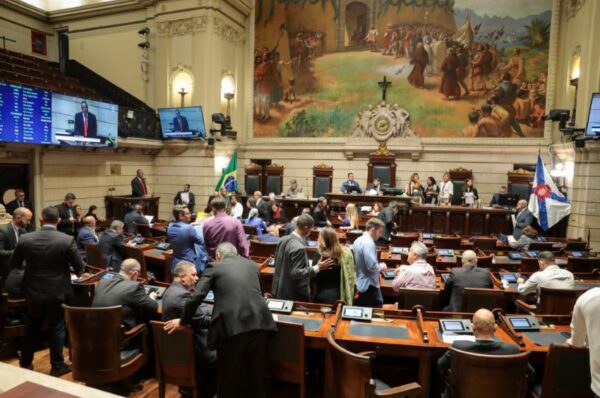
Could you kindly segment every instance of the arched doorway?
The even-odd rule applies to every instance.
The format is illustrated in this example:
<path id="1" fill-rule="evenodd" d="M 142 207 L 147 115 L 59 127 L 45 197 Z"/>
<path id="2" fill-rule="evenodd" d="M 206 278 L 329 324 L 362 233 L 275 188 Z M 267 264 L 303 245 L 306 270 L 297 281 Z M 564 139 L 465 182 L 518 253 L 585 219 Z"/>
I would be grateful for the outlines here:
<path id="1" fill-rule="evenodd" d="M 364 43 L 364 39 L 368 31 L 369 19 L 369 10 L 367 5 L 361 2 L 352 2 L 346 6 L 345 13 L 345 39 L 344 43 L 346 48 L 355 48 L 362 47 Z"/>

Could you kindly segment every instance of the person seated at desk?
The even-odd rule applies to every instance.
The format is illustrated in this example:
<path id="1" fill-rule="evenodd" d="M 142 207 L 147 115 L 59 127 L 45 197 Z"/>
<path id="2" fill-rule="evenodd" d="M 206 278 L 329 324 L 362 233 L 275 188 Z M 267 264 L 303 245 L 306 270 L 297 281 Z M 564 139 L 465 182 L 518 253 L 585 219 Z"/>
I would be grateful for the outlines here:
<path id="1" fill-rule="evenodd" d="M 342 221 L 342 228 L 353 230 L 359 228 L 360 216 L 359 218 L 358 210 L 355 204 L 350 203 L 345 207 L 346 215 L 342 220 L 341 216 L 338 216 L 338 220 Z"/>
<path id="2" fill-rule="evenodd" d="M 477 267 L 477 256 L 475 252 L 471 250 L 464 250 L 462 257 L 462 268 L 457 267 L 453 268 L 445 284 L 442 294 L 442 302 L 450 301 L 447 310 L 457 312 L 461 311 L 463 294 L 465 288 L 493 288 L 493 283 L 491 275 L 489 271 L 485 269 Z"/>
<path id="3" fill-rule="evenodd" d="M 331 226 L 331 223 L 328 218 L 326 212 L 328 200 L 324 197 L 319 197 L 318 202 L 313 211 L 312 216 L 314 220 L 314 224 L 318 227 Z"/>
<path id="4" fill-rule="evenodd" d="M 395 270 L 395 277 L 392 283 L 392 288 L 397 292 L 400 288 L 419 289 L 436 289 L 435 271 L 431 265 L 427 263 L 426 259 L 428 252 L 427 246 L 421 242 L 414 242 L 410 248 L 408 254 L 408 260 L 409 265 L 402 265 Z"/>
<path id="5" fill-rule="evenodd" d="M 347 176 L 348 180 L 344 181 L 340 189 L 340 192 L 343 193 L 347 194 L 352 193 L 358 193 L 362 194 L 363 192 L 359 184 L 354 178 L 354 174 L 349 172 Z"/>
<path id="6" fill-rule="evenodd" d="M 125 214 L 124 218 L 124 222 L 127 227 L 127 232 L 134 234 L 136 233 L 136 228 L 134 223 L 138 224 L 149 225 L 149 221 L 144 217 L 143 212 L 143 207 L 141 203 L 136 203 L 129 212 Z"/>
<path id="7" fill-rule="evenodd" d="M 118 272 L 123 259 L 121 249 L 123 242 L 123 237 L 124 223 L 119 220 L 113 220 L 109 229 L 105 230 L 99 239 L 99 245 L 103 258 L 104 263 L 106 267 Z M 132 246 L 136 245 L 132 242 L 128 242 L 127 245 Z"/>
<path id="8" fill-rule="evenodd" d="M 406 194 L 410 196 L 420 198 L 423 203 L 424 201 L 424 193 L 425 189 L 420 182 L 420 178 L 418 173 L 412 173 L 410 180 L 406 186 Z"/>
<path id="9" fill-rule="evenodd" d="M 431 176 L 427 178 L 426 186 L 424 192 L 425 201 L 423 202 L 426 204 L 436 204 L 440 190 L 438 186 L 434 177 Z"/>
<path id="10" fill-rule="evenodd" d="M 197 370 L 197 377 L 200 397 L 213 397 L 216 393 L 216 351 L 207 349 L 208 328 L 211 322 L 212 307 L 202 302 L 197 308 L 192 318 L 191 326 L 194 334 L 194 350 L 196 358 Z M 173 273 L 174 278 L 172 283 L 166 290 L 162 298 L 162 321 L 164 322 L 181 317 L 186 301 L 190 298 L 198 280 L 198 275 L 195 264 L 185 261 L 180 261 L 175 266 Z M 179 388 L 183 395 L 189 391 Z"/>
<path id="11" fill-rule="evenodd" d="M 446 205 L 451 205 L 454 190 L 453 183 L 450 179 L 450 174 L 447 172 L 443 174 L 443 181 L 440 187 L 440 192 L 438 198 L 439 204 Z"/>
<path id="12" fill-rule="evenodd" d="M 196 245 L 204 246 L 204 241 L 202 237 L 198 235 L 196 229 L 190 224 L 192 216 L 189 209 L 184 205 L 176 205 L 173 210 L 172 214 L 176 221 L 168 225 L 167 230 L 167 236 L 173 250 L 172 263 L 169 264 L 171 271 L 181 261 L 187 261 L 195 264 L 197 258 Z"/>
<path id="13" fill-rule="evenodd" d="M 273 224 L 267 227 L 267 233 L 265 233 L 261 236 L 259 238 L 260 241 L 264 243 L 277 243 L 279 240 L 279 229 L 277 225 Z"/>
<path id="14" fill-rule="evenodd" d="M 507 193 L 507 187 L 503 185 L 501 186 L 500 187 L 499 192 L 493 194 L 491 201 L 489 206 L 495 208 L 500 208 L 504 207 L 500 204 L 500 199 L 501 195 L 506 195 Z"/>
<path id="15" fill-rule="evenodd" d="M 310 279 L 320 272 L 333 266 L 334 262 L 332 259 L 324 259 L 311 266 L 308 259 L 305 248 L 305 241 L 309 234 L 314 223 L 313 219 L 308 215 L 304 214 L 298 217 L 295 231 L 291 234 L 280 239 L 275 252 L 275 263 L 276 265 L 272 285 L 272 293 L 279 299 L 309 302 L 311 297 L 310 290 Z"/>
<path id="16" fill-rule="evenodd" d="M 538 232 L 532 227 L 529 225 L 523 228 L 522 234 L 518 240 L 518 241 L 513 239 L 509 239 L 509 244 L 511 248 L 522 250 L 528 250 L 531 243 L 537 241 Z"/>
<path id="17" fill-rule="evenodd" d="M 296 198 L 303 193 L 302 189 L 303 188 L 299 186 L 296 179 L 291 179 L 289 188 L 285 191 L 285 196 L 291 198 Z"/>
<path id="18" fill-rule="evenodd" d="M 375 202 L 373 204 L 371 212 L 370 211 L 369 216 L 377 217 L 379 214 L 384 208 L 383 204 L 380 202 Z"/>
<path id="19" fill-rule="evenodd" d="M 549 251 L 543 251 L 539 253 L 537 258 L 540 270 L 532 274 L 525 282 L 523 278 L 518 278 L 517 282 L 518 286 L 518 292 L 524 295 L 537 292 L 540 287 L 559 289 L 574 289 L 574 276 L 569 270 L 563 269 L 555 264 L 555 257 L 553 253 Z"/>
<path id="20" fill-rule="evenodd" d="M 136 281 L 141 272 L 141 265 L 137 260 L 131 258 L 124 260 L 121 265 L 119 273 L 114 275 L 111 279 L 103 279 L 96 285 L 92 307 L 108 307 L 122 305 L 122 323 L 125 327 L 128 330 L 141 323 L 145 323 L 149 322 L 151 314 L 156 313 L 158 308 L 155 291 L 147 295 L 143 283 Z"/>
<path id="21" fill-rule="evenodd" d="M 316 285 L 316 291 L 313 297 L 313 301 L 318 303 L 335 304 L 337 300 L 342 300 L 348 305 L 352 305 L 354 293 L 356 274 L 354 259 L 351 250 L 347 247 L 341 244 L 335 230 L 330 227 L 325 227 L 320 231 L 318 241 L 318 250 L 314 255 L 312 263 L 317 264 L 322 261 L 329 259 L 333 260 L 334 263 L 331 268 L 323 270 L 315 275 L 313 279 Z"/>
<path id="22" fill-rule="evenodd" d="M 98 237 L 95 232 L 96 220 L 93 216 L 88 216 L 83 219 L 83 226 L 78 232 L 76 241 L 79 249 L 84 249 L 83 243 L 96 244 L 100 243 Z"/>
<path id="23" fill-rule="evenodd" d="M 299 216 L 297 216 L 292 219 L 292 221 L 288 223 L 285 227 L 284 235 L 286 236 L 291 234 L 292 233 L 293 233 L 296 228 L 296 223 Z M 311 209 L 309 208 L 303 208 L 301 214 L 306 214 L 310 215 L 311 213 Z"/>
<path id="24" fill-rule="evenodd" d="M 276 201 L 272 201 L 271 204 L 271 213 L 272 211 L 271 223 L 278 224 L 282 224 L 287 222 L 287 217 L 286 219 L 285 213 L 282 206 L 280 202 Z"/>
<path id="25" fill-rule="evenodd" d="M 471 206 L 476 204 L 479 198 L 477 189 L 473 185 L 473 180 L 470 178 L 466 178 L 462 193 L 462 197 L 461 197 L 463 205 Z"/>
<path id="26" fill-rule="evenodd" d="M 372 183 L 368 183 L 366 189 L 367 193 L 373 193 L 379 195 L 383 194 L 381 181 L 379 177 L 375 177 Z"/>
<path id="27" fill-rule="evenodd" d="M 489 355 L 511 355 L 518 354 L 520 351 L 518 346 L 514 344 L 509 344 L 495 339 L 495 331 L 497 327 L 493 313 L 486 309 L 480 309 L 474 313 L 472 320 L 472 330 L 476 340 L 474 342 L 470 341 L 455 341 L 451 346 L 457 349 L 473 353 Z M 446 379 L 452 360 L 452 351 L 448 350 L 443 356 L 438 359 L 437 364 L 439 372 L 443 379 Z M 528 365 L 529 383 L 533 382 L 535 378 L 535 371 L 531 365 Z M 442 395 L 443 398 L 448 398 L 453 397 L 450 390 L 447 386 Z M 486 395 L 482 391 L 482 396 Z"/>
<path id="28" fill-rule="evenodd" d="M 257 234 L 259 237 L 263 234 L 267 232 L 267 226 L 264 220 L 260 217 L 258 209 L 254 208 L 249 211 L 248 218 L 244 221 L 244 225 L 254 226 L 257 230 Z"/>
<path id="29" fill-rule="evenodd" d="M 514 227 L 512 235 L 516 241 L 519 239 L 522 233 L 523 228 L 532 224 L 533 222 L 533 215 L 528 208 L 528 203 L 525 199 L 520 199 L 517 203 L 515 219 L 514 223 Z"/>

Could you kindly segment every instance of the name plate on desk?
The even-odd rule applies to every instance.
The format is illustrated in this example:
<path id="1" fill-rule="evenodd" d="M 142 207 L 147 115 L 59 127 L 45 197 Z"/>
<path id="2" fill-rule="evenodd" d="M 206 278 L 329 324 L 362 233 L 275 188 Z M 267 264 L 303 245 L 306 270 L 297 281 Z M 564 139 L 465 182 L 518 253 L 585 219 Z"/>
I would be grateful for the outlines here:
<path id="1" fill-rule="evenodd" d="M 268 307 L 272 312 L 291 313 L 293 309 L 293 305 L 294 303 L 293 301 L 285 300 L 271 299 L 267 299 L 266 303 Z"/>
<path id="2" fill-rule="evenodd" d="M 365 307 L 349 306 L 344 306 L 342 310 L 342 318 L 351 320 L 370 321 L 372 318 L 372 308 Z"/>

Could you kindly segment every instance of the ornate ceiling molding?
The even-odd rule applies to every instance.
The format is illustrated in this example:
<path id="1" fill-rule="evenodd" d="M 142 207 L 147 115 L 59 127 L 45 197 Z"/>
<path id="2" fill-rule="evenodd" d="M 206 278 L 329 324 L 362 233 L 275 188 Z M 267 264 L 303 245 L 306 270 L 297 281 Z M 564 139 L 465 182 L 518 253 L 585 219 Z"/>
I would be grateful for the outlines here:
<path id="1" fill-rule="evenodd" d="M 585 0 L 564 0 L 565 7 L 568 20 L 576 16 L 581 8 L 582 8 L 585 2 Z"/>
<path id="2" fill-rule="evenodd" d="M 224 21 L 218 17 L 214 17 L 213 21 L 214 29 L 214 33 L 220 36 L 225 40 L 234 43 L 244 43 L 244 33 L 231 26 Z"/>
<path id="3" fill-rule="evenodd" d="M 209 20 L 207 15 L 201 15 L 196 17 L 176 20 L 156 22 L 157 30 L 159 36 L 170 36 L 168 37 L 184 36 L 197 33 L 203 33 L 207 31 Z"/>

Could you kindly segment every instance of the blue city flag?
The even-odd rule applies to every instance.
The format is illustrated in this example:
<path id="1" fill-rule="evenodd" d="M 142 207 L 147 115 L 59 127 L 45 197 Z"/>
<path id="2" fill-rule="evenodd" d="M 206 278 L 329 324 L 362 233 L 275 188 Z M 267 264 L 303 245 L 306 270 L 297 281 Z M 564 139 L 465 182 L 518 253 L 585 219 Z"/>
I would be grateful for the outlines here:
<path id="1" fill-rule="evenodd" d="M 237 149 L 230 159 L 228 166 L 224 169 L 221 177 L 218 182 L 215 190 L 216 192 L 220 191 L 223 186 L 228 193 L 237 191 Z"/>
<path id="2" fill-rule="evenodd" d="M 529 209 L 537 220 L 541 228 L 546 231 L 566 216 L 570 214 L 571 206 L 568 200 L 558 189 L 544 165 L 540 155 L 538 154 L 535 177 L 529 202 Z"/>

